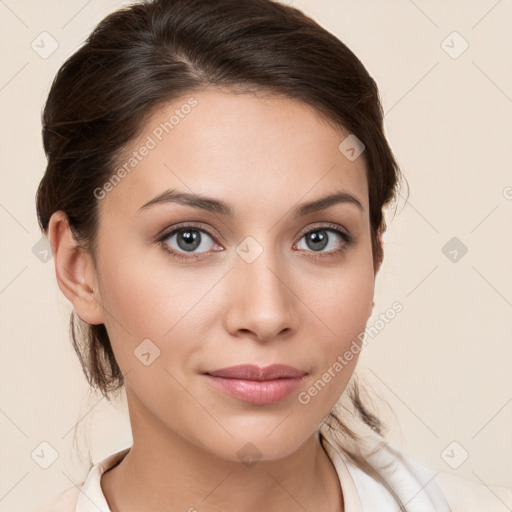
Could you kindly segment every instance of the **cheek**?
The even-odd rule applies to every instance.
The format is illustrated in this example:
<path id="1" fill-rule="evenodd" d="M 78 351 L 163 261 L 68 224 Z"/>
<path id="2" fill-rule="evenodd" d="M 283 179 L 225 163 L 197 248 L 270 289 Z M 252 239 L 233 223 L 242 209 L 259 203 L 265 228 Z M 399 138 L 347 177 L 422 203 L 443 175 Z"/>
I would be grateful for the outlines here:
<path id="1" fill-rule="evenodd" d="M 324 327 L 326 343 L 324 347 L 326 353 L 343 350 L 365 327 L 372 310 L 375 282 L 371 252 L 360 251 L 358 254 L 354 253 L 349 261 L 342 263 L 338 269 L 331 272 L 328 278 L 322 279 L 320 288 L 317 281 L 316 291 L 308 296 L 306 288 L 304 290 L 304 296 L 321 321 L 319 325 Z M 313 286 L 313 282 L 311 281 L 306 285 Z"/>
<path id="2" fill-rule="evenodd" d="M 302 397 L 298 397 L 300 403 L 316 410 L 319 416 L 324 417 L 339 399 L 355 369 L 362 347 L 363 336 L 372 308 L 374 293 L 374 283 L 373 262 L 364 251 L 359 258 L 355 258 L 345 266 L 341 265 L 337 272 L 333 272 L 330 280 L 323 280 L 322 294 L 304 295 L 306 301 L 310 304 L 317 317 L 313 322 L 316 326 L 315 343 L 307 346 L 308 358 L 312 361 L 316 361 L 315 374 L 309 383 Z"/>
<path id="3" fill-rule="evenodd" d="M 358 359 L 362 349 L 362 338 L 368 317 L 366 310 L 360 303 L 339 299 L 335 311 L 330 311 L 330 316 L 324 311 L 325 317 L 329 323 L 329 334 L 324 336 L 314 335 L 315 345 L 307 346 L 308 360 L 315 362 L 314 371 L 297 396 L 299 407 L 305 414 L 312 418 L 318 418 L 320 421 L 326 417 L 341 397 L 356 367 Z"/>
<path id="4" fill-rule="evenodd" d="M 160 248 L 154 248 L 150 250 L 134 247 L 130 249 L 127 243 L 114 242 L 105 247 L 101 264 L 101 296 L 105 314 L 105 323 L 112 345 L 116 359 L 124 374 L 135 369 L 140 370 L 141 362 L 137 357 L 138 353 L 146 349 L 159 355 L 155 361 L 161 368 L 172 366 L 173 360 L 181 373 L 182 363 L 204 340 L 205 329 L 204 323 L 209 316 L 204 309 L 208 303 L 207 293 L 215 284 L 219 277 L 210 271 L 192 273 L 184 268 L 166 261 L 166 256 Z M 125 247 L 122 253 L 116 252 L 116 247 Z"/>

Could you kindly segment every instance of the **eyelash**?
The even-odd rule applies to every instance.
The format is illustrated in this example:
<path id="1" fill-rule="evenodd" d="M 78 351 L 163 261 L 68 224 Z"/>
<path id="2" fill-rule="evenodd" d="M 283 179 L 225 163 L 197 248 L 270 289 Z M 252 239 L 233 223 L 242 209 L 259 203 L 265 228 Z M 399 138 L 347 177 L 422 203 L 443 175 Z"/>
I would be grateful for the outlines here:
<path id="1" fill-rule="evenodd" d="M 163 242 L 175 234 L 187 228 L 192 228 L 198 231 L 207 233 L 216 243 L 215 236 L 206 229 L 193 224 L 187 223 L 174 228 L 165 233 L 156 240 L 170 256 L 176 259 L 184 261 L 195 261 L 204 257 L 205 253 L 200 253 L 196 255 L 185 256 L 181 253 L 173 250 L 166 244 Z M 319 256 L 306 256 L 311 259 L 316 260 L 326 257 L 329 257 L 344 253 L 354 242 L 353 237 L 347 233 L 339 229 L 337 225 L 328 223 L 327 224 L 318 226 L 303 233 L 298 240 L 311 233 L 323 230 L 336 233 L 342 238 L 344 245 L 342 248 L 324 253 L 317 253 Z M 305 251 L 307 252 L 311 252 L 315 253 L 315 251 Z"/>

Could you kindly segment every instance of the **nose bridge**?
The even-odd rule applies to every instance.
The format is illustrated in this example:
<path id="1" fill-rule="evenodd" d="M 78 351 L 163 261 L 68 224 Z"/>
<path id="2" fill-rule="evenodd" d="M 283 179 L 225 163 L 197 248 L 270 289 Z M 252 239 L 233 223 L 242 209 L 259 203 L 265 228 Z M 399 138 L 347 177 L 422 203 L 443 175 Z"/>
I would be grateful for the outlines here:
<path id="1" fill-rule="evenodd" d="M 278 261 L 277 252 L 274 248 L 266 248 L 252 261 L 245 260 L 239 253 L 238 260 L 236 264 L 238 270 L 249 287 L 245 290 L 248 296 L 252 296 L 256 298 L 262 296 L 275 299 L 283 294 L 283 276 L 280 276 L 283 267 L 282 263 Z"/>
<path id="2" fill-rule="evenodd" d="M 232 329 L 239 329 L 250 330 L 260 338 L 270 338 L 279 334 L 283 329 L 292 328 L 294 302 L 293 295 L 287 285 L 287 275 L 285 262 L 279 256 L 279 249 L 274 247 L 271 241 L 271 234 L 261 243 L 252 237 L 247 237 L 237 248 L 237 253 L 231 278 L 233 279 L 235 292 L 230 305 L 230 325 Z"/>

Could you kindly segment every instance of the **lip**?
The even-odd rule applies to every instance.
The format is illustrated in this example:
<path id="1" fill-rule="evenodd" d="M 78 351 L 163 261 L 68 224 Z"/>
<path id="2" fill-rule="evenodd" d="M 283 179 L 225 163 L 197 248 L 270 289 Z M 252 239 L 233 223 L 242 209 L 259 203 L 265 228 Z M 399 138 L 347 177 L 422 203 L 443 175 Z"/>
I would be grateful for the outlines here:
<path id="1" fill-rule="evenodd" d="M 307 372 L 285 364 L 273 364 L 266 367 L 261 367 L 251 364 L 247 364 L 243 365 L 240 365 L 228 367 L 206 372 L 209 375 L 219 377 L 261 381 L 265 381 L 283 378 L 296 378 L 301 377 L 307 374 Z"/>
<path id="2" fill-rule="evenodd" d="M 299 387 L 307 372 L 288 365 L 275 364 L 262 368 L 251 364 L 228 367 L 204 373 L 212 385 L 237 399 L 254 404 L 268 404 L 275 403 L 283 399 Z"/>

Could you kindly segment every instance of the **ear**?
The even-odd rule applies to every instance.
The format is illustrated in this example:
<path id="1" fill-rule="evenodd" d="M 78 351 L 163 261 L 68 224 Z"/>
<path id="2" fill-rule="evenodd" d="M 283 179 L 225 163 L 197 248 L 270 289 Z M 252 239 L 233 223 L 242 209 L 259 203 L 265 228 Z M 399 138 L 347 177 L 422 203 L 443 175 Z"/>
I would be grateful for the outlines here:
<path id="1" fill-rule="evenodd" d="M 380 228 L 378 231 L 378 236 L 377 238 L 379 250 L 378 252 L 382 255 L 379 259 L 377 256 L 374 260 L 374 275 L 376 275 L 380 269 L 383 261 L 384 256 L 383 239 L 383 232 Z"/>
<path id="2" fill-rule="evenodd" d="M 81 320 L 91 325 L 104 323 L 101 299 L 97 290 L 97 276 L 90 254 L 80 247 L 72 235 L 67 216 L 62 210 L 54 213 L 50 219 L 48 229 L 48 236 L 52 249 L 55 266 L 56 278 L 60 289 L 73 305 L 76 313 Z"/>

